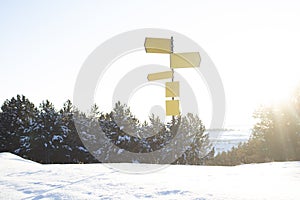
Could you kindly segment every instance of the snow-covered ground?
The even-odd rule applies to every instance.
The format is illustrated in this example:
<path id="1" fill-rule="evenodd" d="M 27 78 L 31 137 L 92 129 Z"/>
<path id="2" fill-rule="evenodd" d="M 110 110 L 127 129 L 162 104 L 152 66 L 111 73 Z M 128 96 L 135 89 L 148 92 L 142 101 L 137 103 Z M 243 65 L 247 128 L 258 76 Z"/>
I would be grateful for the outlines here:
<path id="1" fill-rule="evenodd" d="M 132 168 L 138 167 L 147 168 L 152 165 L 130 164 L 114 164 L 110 165 L 96 164 L 58 165 L 41 165 L 21 158 L 9 153 L 0 153 L 0 199 L 141 199 L 231 199 L 241 199 L 245 200 L 250 199 L 295 199 L 300 200 L 300 162 L 288 162 L 244 165 L 233 167 L 189 166 L 170 166 L 156 172 L 144 174 L 129 174 L 115 170 L 121 165 Z"/>

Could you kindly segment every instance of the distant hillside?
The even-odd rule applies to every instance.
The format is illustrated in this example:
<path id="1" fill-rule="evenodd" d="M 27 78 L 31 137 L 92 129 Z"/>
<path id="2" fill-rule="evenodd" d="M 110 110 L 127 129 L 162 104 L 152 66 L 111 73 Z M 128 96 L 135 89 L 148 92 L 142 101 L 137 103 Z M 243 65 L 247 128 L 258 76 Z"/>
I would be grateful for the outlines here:
<path id="1" fill-rule="evenodd" d="M 241 143 L 245 142 L 249 140 L 251 134 L 251 130 L 244 130 L 224 129 L 209 129 L 205 131 L 205 132 L 209 134 L 209 138 L 211 142 L 215 148 L 215 154 L 225 151 L 229 151 L 232 147 L 237 147 L 239 143 Z"/>

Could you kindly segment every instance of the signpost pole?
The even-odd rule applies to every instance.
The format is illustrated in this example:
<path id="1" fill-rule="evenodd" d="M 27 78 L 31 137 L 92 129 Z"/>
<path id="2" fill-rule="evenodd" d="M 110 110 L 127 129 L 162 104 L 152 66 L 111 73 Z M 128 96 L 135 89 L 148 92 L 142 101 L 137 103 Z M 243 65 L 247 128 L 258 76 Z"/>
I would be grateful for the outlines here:
<path id="1" fill-rule="evenodd" d="M 169 98 L 171 97 L 171 100 L 166 100 L 166 116 L 172 116 L 172 124 L 175 125 L 175 116 L 180 115 L 179 100 L 175 100 L 175 97 L 179 98 L 179 89 L 180 91 L 179 82 L 174 82 L 174 68 L 186 68 L 199 67 L 201 59 L 199 52 L 192 52 L 174 53 L 174 39 L 171 35 L 171 39 L 163 38 L 145 38 L 144 46 L 145 46 L 146 53 L 156 53 L 169 54 L 170 58 L 170 65 L 171 71 L 167 71 L 163 72 L 148 74 L 147 79 L 150 81 L 165 79 L 171 79 L 171 82 L 166 82 L 166 97 Z"/>
<path id="2" fill-rule="evenodd" d="M 171 37 L 171 54 L 173 54 L 174 50 L 174 40 L 172 35 Z M 174 128 L 175 122 L 175 117 L 173 114 L 172 119 L 172 124 Z M 174 70 L 172 67 L 172 82 L 174 82 Z M 172 100 L 174 100 L 174 97 L 172 97 Z"/>
<path id="3" fill-rule="evenodd" d="M 173 54 L 174 50 L 173 36 L 171 36 L 171 54 Z M 174 70 L 172 67 L 172 83 L 174 80 Z M 172 99 L 174 99 L 173 97 Z"/>

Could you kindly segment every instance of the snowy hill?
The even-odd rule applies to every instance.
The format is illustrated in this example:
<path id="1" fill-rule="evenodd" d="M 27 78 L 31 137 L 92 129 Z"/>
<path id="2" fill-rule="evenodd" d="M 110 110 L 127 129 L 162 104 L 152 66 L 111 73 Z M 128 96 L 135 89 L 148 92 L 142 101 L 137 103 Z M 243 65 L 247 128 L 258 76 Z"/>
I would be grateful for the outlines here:
<path id="1" fill-rule="evenodd" d="M 109 165 L 99 164 L 55 165 L 43 165 L 28 161 L 9 153 L 0 153 L 0 199 L 141 199 L 241 199 L 300 199 L 300 162 L 287 162 L 245 165 L 233 167 L 189 166 L 169 166 L 156 172 L 144 174 L 136 174 L 122 173 L 117 170 L 121 165 L 133 169 L 137 167 L 147 168 L 152 165 L 130 164 L 113 164 Z"/>
<path id="2" fill-rule="evenodd" d="M 249 139 L 251 134 L 251 130 L 250 129 L 246 129 L 244 130 L 207 130 L 206 133 L 208 133 L 211 142 L 215 148 L 215 150 L 216 154 L 224 151 L 228 151 L 231 150 L 232 147 L 236 147 L 241 143 L 247 142 Z"/>

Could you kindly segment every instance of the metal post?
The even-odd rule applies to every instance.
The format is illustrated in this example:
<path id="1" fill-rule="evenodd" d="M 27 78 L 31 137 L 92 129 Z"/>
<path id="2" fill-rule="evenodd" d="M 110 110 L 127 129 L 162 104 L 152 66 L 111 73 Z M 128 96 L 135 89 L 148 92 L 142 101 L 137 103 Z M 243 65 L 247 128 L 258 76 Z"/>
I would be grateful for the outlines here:
<path id="1" fill-rule="evenodd" d="M 171 36 L 171 54 L 173 54 L 174 50 L 173 36 Z M 172 67 L 172 82 L 174 82 L 174 70 Z M 172 99 L 173 100 L 174 100 L 173 96 Z"/>
<path id="2" fill-rule="evenodd" d="M 173 54 L 174 50 L 174 41 L 173 43 L 174 40 L 172 35 L 171 37 L 171 54 Z M 172 67 L 172 82 L 174 82 L 174 70 Z M 175 122 L 175 116 L 172 116 L 172 122 L 174 128 Z M 174 97 L 172 97 L 172 100 L 174 100 Z"/>

